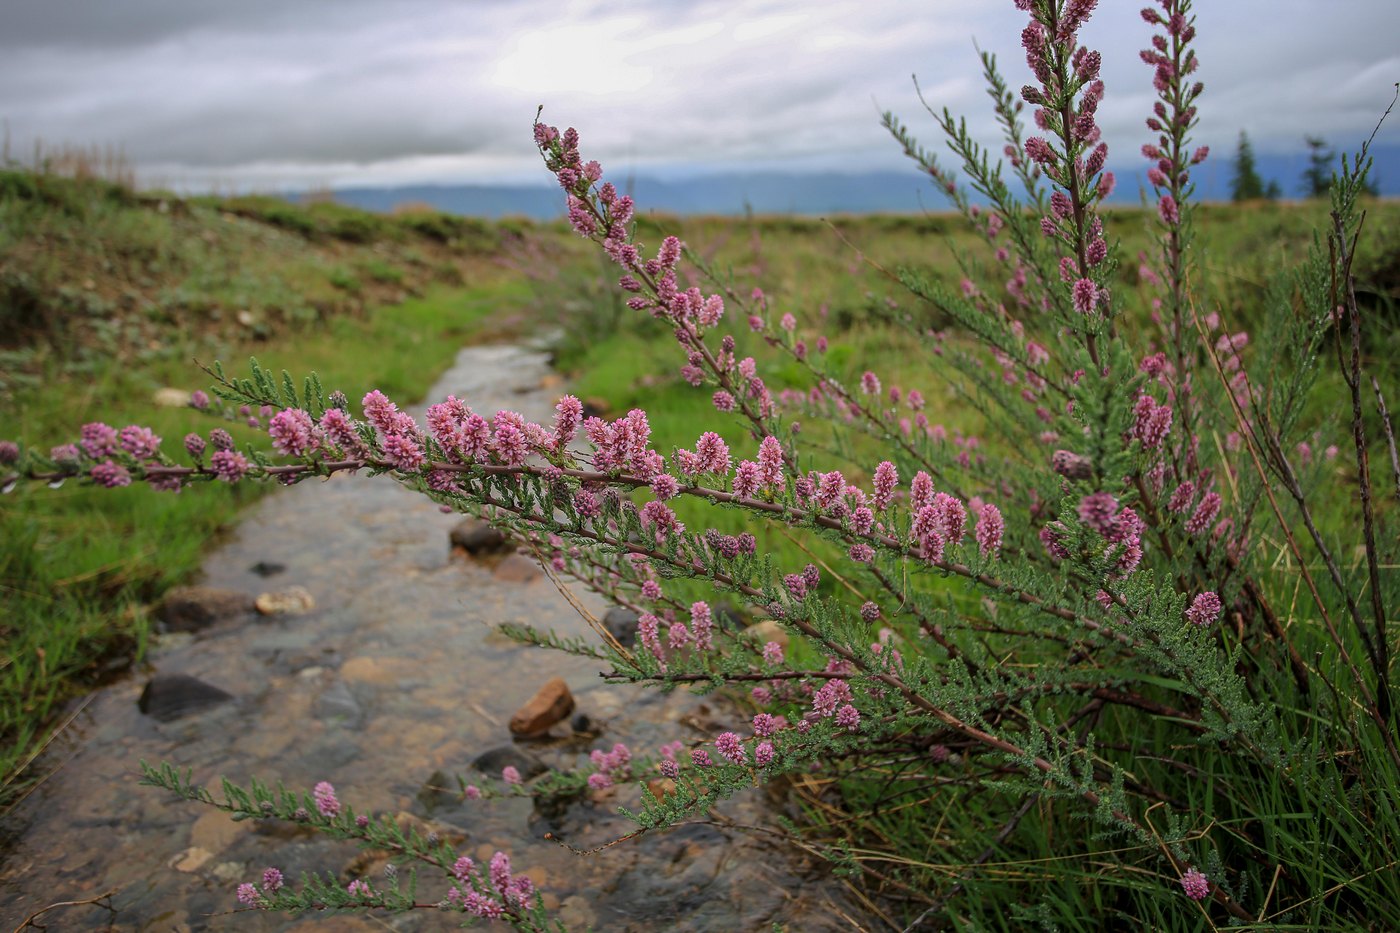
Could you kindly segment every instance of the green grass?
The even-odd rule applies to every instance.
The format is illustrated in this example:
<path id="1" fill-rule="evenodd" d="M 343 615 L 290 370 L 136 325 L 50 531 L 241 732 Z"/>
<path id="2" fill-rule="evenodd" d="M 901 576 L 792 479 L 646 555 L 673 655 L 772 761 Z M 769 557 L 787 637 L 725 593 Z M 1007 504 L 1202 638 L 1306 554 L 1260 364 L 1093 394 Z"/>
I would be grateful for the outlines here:
<path id="1" fill-rule="evenodd" d="M 911 762 L 906 772 L 854 762 L 836 766 L 798 794 L 804 843 L 826 843 L 838 866 L 850 867 L 901 929 L 929 904 L 924 898 L 963 883 L 946 918 L 956 930 L 1082 929 L 1091 922 L 1184 931 L 1210 928 L 1204 914 L 1179 908 L 1177 878 L 1155 846 L 1094 837 L 1081 807 L 1061 801 L 1035 803 L 979 870 L 967 871 L 1025 799 L 987 792 L 984 776 L 954 752 L 951 762 L 933 770 Z M 1319 727 L 1311 701 L 1297 700 L 1287 670 L 1267 670 L 1252 677 L 1259 696 L 1296 699 L 1295 714 L 1282 716 L 1287 747 L 1307 750 L 1294 774 L 1257 766 L 1243 755 L 1194 753 L 1161 723 L 1129 740 L 1147 751 L 1128 758 L 1133 779 L 1177 793 L 1179 812 L 1219 816 L 1209 842 L 1195 848 L 1214 879 L 1259 864 L 1255 879 L 1286 863 L 1288 872 L 1259 929 L 1319 929 L 1345 916 L 1374 916 L 1376 930 L 1400 926 L 1400 854 L 1382 850 L 1376 828 L 1397 826 L 1395 776 L 1373 731 L 1365 729 L 1354 763 L 1335 754 L 1347 742 Z M 653 246 L 672 232 L 721 270 L 732 271 L 737 293 L 762 285 L 777 315 L 791 310 L 805 333 L 824 332 L 843 349 L 828 360 L 848 386 L 868 364 L 890 382 L 926 393 L 931 420 L 975 434 L 987 430 L 982 418 L 955 393 L 941 394 L 948 366 L 887 320 L 889 310 L 925 315 L 896 284 L 853 252 L 879 259 L 886 270 L 913 265 L 956 286 L 964 274 L 954 255 L 988 265 L 991 251 L 943 218 L 841 218 L 834 226 L 786 218 L 649 220 L 640 238 Z M 1324 204 L 1205 206 L 1195 220 L 1203 281 L 1195 291 L 1235 329 L 1260 333 L 1292 309 L 1295 283 L 1282 272 L 1304 259 L 1327 215 Z M 667 328 L 635 319 L 615 331 L 596 325 L 590 343 L 571 344 L 560 358 L 573 371 L 576 394 L 605 401 L 612 418 L 635 406 L 647 409 L 658 449 L 692 445 L 702 430 L 724 433 L 736 457 L 753 457 L 756 446 L 743 423 L 713 411 L 707 390 L 692 389 L 677 374 L 684 358 Z M 1373 316 L 1365 361 L 1392 397 L 1400 379 L 1395 258 L 1400 252 L 1400 203 L 1372 203 L 1355 270 Z M 1345 493 L 1321 504 L 1318 522 L 1334 553 L 1352 556 L 1360 534 L 1343 505 L 1354 496 L 1355 475 L 1347 469 L 1350 403 L 1333 360 L 1323 358 L 1319 381 L 1301 417 L 1316 450 L 1337 443 L 1344 453 L 1337 465 L 1314 465 L 1308 484 L 1339 484 Z M 1301 652 L 1334 684 L 1347 682 L 1290 561 L 1282 560 L 1259 577 L 1271 605 L 1285 607 Z M 796 542 L 745 514 L 679 501 L 678 511 L 688 527 L 766 533 L 762 548 L 785 573 L 812 559 Z M 1108 222 L 1120 240 L 1118 288 L 1148 297 L 1136 271 L 1151 214 L 1117 209 Z M 738 356 L 755 355 L 769 389 L 808 385 L 798 372 L 758 346 L 738 320 L 722 329 L 738 338 Z M 823 424 L 803 424 L 803 438 L 815 442 L 813 467 L 828 467 Z M 1261 546 L 1283 551 L 1270 519 L 1259 518 Z M 1095 732 L 1109 737 L 1130 732 L 1108 713 Z M 574 294 L 585 294 L 596 272 L 579 263 Z M 1176 756 L 1200 770 L 1189 782 L 1166 762 Z M 1164 838 L 1170 837 L 1165 806 L 1147 815 Z M 873 444 L 836 459 L 874 464 Z M 1346 612 L 1324 581 L 1333 619 Z M 684 601 L 705 594 L 667 582 Z M 1361 878 L 1350 875 L 1353 866 L 1382 866 Z M 595 325 L 609 321 L 609 307 L 592 315 Z M 1295 905 L 1289 913 L 1270 917 L 1281 903 Z M 1255 374 L 1268 373 L 1268 363 L 1254 359 Z M 1349 556 L 1347 573 L 1362 572 Z M 956 783 L 935 784 L 929 773 Z M 830 554 L 819 541 L 811 553 Z"/>
<path id="2" fill-rule="evenodd" d="M 260 491 L 260 487 L 212 483 L 171 496 L 140 486 L 112 493 L 69 482 L 60 491 L 22 486 L 0 501 L 0 590 L 5 608 L 0 637 L 0 771 L 7 783 L 36 748 L 64 702 L 139 655 L 151 630 L 147 606 L 196 571 L 210 543 Z M 228 345 L 222 358 L 233 373 L 244 369 L 250 353 L 270 368 L 319 373 L 328 389 L 339 388 L 355 399 L 374 386 L 405 402 L 419 398 L 485 319 L 526 299 L 520 284 L 496 275 L 464 289 L 441 290 L 403 304 L 378 308 L 361 318 L 334 318 L 320 328 L 274 343 Z M 205 432 L 219 424 L 189 409 L 157 409 L 150 400 L 158 387 L 199 388 L 210 382 L 190 361 L 162 360 L 145 365 L 111 364 L 80 380 L 46 373 L 41 388 L 19 392 L 0 415 L 0 437 L 20 437 L 43 446 L 74 440 L 77 427 L 90 420 L 149 424 L 175 453 L 185 432 Z M 231 424 L 234 434 L 252 440 L 253 431 Z"/>
<path id="3" fill-rule="evenodd" d="M 12 255 L 0 319 L 24 323 L 29 340 L 0 350 L 21 356 L 20 378 L 0 387 L 0 435 L 45 445 L 67 441 L 84 420 L 149 423 L 172 447 L 185 432 L 212 426 L 189 410 L 153 410 L 149 398 L 158 387 L 204 385 L 188 358 L 221 359 L 235 375 L 250 354 L 272 371 L 319 372 L 324 386 L 357 398 L 372 385 L 401 400 L 417 398 L 463 342 L 497 330 L 499 312 L 532 304 L 539 329 L 560 332 L 558 363 L 573 375 L 572 391 L 616 417 L 637 406 L 649 411 L 657 448 L 692 447 L 701 429 L 721 430 L 738 458 L 754 456 L 746 426 L 715 414 L 708 395 L 679 379 L 682 357 L 667 327 L 619 307 L 614 271 L 559 226 L 491 225 L 416 210 L 384 218 L 333 205 L 291 205 L 272 198 L 198 199 L 164 211 L 112 188 L 1 176 L 0 223 L 0 255 Z M 0 580 L 7 616 L 0 624 L 0 722 L 6 775 L 37 747 L 64 701 L 140 652 L 149 631 L 146 606 L 197 568 L 206 545 L 258 492 L 246 486 L 205 485 L 176 496 L 136 488 L 112 495 L 72 483 L 60 490 L 24 489 L 0 500 Z M 907 265 L 956 286 L 966 273 L 994 268 L 993 252 L 948 216 L 840 218 L 833 225 L 801 219 L 645 218 L 638 235 L 653 248 L 664 233 L 676 233 L 746 293 L 761 283 L 778 314 L 792 310 L 804 329 L 830 335 L 829 365 L 848 384 L 872 361 L 886 382 L 925 391 L 931 419 L 973 433 L 985 431 L 983 419 L 930 368 L 945 368 L 890 318 L 908 313 L 923 327 L 947 326 L 912 300 L 889 274 Z M 1123 850 L 1115 839 L 1088 843 L 1074 865 L 1062 860 L 1063 840 L 1087 836 L 1083 813 L 1062 803 L 1030 809 L 1015 840 L 967 882 L 955 916 L 965 928 L 1014 930 L 1039 919 L 1073 928 L 1078 917 L 1132 916 L 1162 929 L 1195 929 L 1185 913 L 1161 907 L 1165 877 L 1156 850 Z M 925 781 L 853 769 L 805 814 L 811 837 L 851 851 L 851 865 L 882 872 L 872 888 L 946 889 L 1020 803 L 977 791 L 932 793 Z M 1307 250 L 1324 211 L 1319 205 L 1206 206 L 1198 217 L 1205 294 L 1235 328 L 1255 328 L 1278 310 L 1268 282 Z M 1188 811 L 1214 795 L 1231 800 L 1228 812 L 1270 816 L 1220 827 L 1235 857 L 1266 860 L 1274 850 L 1365 852 L 1367 819 L 1318 820 L 1294 811 L 1331 812 L 1351 789 L 1312 778 L 1303 805 L 1284 775 L 1250 769 L 1229 756 L 1204 756 L 1216 769 L 1188 787 Z M 826 541 L 804 547 L 742 512 L 680 503 L 681 518 L 693 527 L 754 531 L 785 570 L 835 556 Z M 1395 260 L 1400 204 L 1376 204 L 1357 270 L 1381 292 Z M 1118 289 L 1139 290 L 1136 256 L 1147 241 L 1151 213 L 1117 209 L 1109 232 L 1120 237 Z M 796 364 L 780 364 L 732 317 L 739 357 L 756 356 L 771 390 L 807 386 L 808 379 Z M 548 244 L 550 261 L 524 250 L 507 270 L 461 259 L 531 235 Z M 1316 447 L 1345 440 L 1327 414 L 1339 408 L 1339 386 L 1326 379 L 1305 416 L 1324 433 Z M 1290 739 L 1322 769 L 1331 767 L 1326 739 L 1299 716 Z M 1318 860 L 1291 888 L 1324 891 L 1349 880 L 1334 875 L 1338 861 Z M 1347 895 L 1400 905 L 1394 882 L 1380 876 L 1351 882 Z M 1368 351 L 1394 386 L 1398 355 L 1393 327 Z M 819 418 L 808 421 L 802 434 L 819 467 L 835 435 Z M 1266 578 L 1274 604 L 1286 605 L 1297 576 L 1288 570 Z M 1136 766 L 1146 784 L 1182 787 L 1160 762 Z M 1335 514 L 1322 515 L 1323 532 L 1342 545 L 1356 534 Z M 1286 920 L 1300 929 L 1328 918 L 1323 899 Z M 384 300 L 463 279 L 468 284 L 390 307 Z M 874 465 L 876 445 L 859 440 L 841 459 Z M 1032 916 L 1001 909 L 1009 889 L 1036 906 Z M 35 238 L 66 249 L 69 261 L 42 260 Z M 1135 737 L 1150 748 L 1171 740 L 1165 733 Z M 239 309 L 252 312 L 252 326 L 231 323 Z M 160 350 L 144 349 L 152 332 L 164 337 Z M 1375 813 L 1370 822 L 1394 823 L 1394 813 Z M 1260 676 L 1261 691 L 1287 695 Z M 1094 883 L 1112 869 L 1114 885 Z"/>
<path id="4" fill-rule="evenodd" d="M 464 281 L 464 274 L 501 248 L 505 236 L 495 227 L 423 210 L 386 217 L 332 203 L 297 204 L 270 197 L 184 199 L 161 193 L 135 193 L 116 184 L 0 168 L 0 350 L 0 403 L 10 391 L 56 372 L 83 376 L 115 359 L 138 366 L 182 356 L 191 342 L 204 356 L 219 352 L 227 340 L 272 339 L 334 317 L 363 314 L 367 308 Z"/>

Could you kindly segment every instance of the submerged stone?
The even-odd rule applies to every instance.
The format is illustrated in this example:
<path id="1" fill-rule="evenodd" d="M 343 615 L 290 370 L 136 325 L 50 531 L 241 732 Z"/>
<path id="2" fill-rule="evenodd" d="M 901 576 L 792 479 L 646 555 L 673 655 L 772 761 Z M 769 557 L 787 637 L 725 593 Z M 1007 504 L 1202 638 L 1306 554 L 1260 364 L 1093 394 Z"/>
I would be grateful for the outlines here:
<path id="1" fill-rule="evenodd" d="M 528 583 L 542 576 L 543 572 L 537 563 L 532 559 L 520 554 L 510 554 L 496 567 L 495 576 L 500 581 L 515 583 Z"/>
<path id="2" fill-rule="evenodd" d="M 232 699 L 233 695 L 222 689 L 192 676 L 184 674 L 157 674 L 147 683 L 137 703 L 141 712 L 161 722 L 170 722 Z"/>
<path id="3" fill-rule="evenodd" d="M 545 772 L 548 768 L 540 759 L 513 745 L 503 745 L 489 749 L 476 757 L 472 763 L 472 767 L 494 778 L 499 778 L 505 767 L 512 766 L 518 770 L 522 778 L 527 780 Z"/>
<path id="4" fill-rule="evenodd" d="M 231 590 L 199 586 L 175 587 L 169 591 L 155 613 L 168 631 L 181 632 L 197 632 L 224 620 L 242 617 L 253 610 L 253 601 L 247 594 Z"/>

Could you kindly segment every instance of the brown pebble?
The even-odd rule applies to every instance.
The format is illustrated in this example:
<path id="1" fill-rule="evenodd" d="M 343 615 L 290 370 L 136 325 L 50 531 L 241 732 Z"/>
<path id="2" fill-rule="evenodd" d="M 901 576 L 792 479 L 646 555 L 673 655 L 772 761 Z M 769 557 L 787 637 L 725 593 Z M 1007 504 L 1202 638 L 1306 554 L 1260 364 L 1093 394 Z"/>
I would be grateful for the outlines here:
<path id="1" fill-rule="evenodd" d="M 525 737 L 539 735 L 571 714 L 575 705 L 574 699 L 565 681 L 561 678 L 553 678 L 542 686 L 533 697 L 512 716 L 508 727 L 514 736 Z"/>
<path id="2" fill-rule="evenodd" d="M 503 559 L 495 571 L 495 577 L 501 581 L 516 583 L 528 583 L 542 576 L 542 571 L 537 563 L 533 560 L 520 554 L 511 554 Z"/>

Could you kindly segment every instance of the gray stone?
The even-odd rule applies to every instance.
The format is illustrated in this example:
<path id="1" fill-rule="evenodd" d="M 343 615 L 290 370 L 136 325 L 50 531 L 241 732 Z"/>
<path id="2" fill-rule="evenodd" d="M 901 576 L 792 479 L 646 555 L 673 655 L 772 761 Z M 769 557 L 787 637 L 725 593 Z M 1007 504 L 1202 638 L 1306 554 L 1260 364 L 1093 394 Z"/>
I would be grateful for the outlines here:
<path id="1" fill-rule="evenodd" d="M 503 552 L 508 549 L 505 536 L 493 526 L 478 519 L 468 518 L 455 525 L 449 533 L 449 538 L 452 546 L 461 548 L 474 556 Z"/>
<path id="2" fill-rule="evenodd" d="M 499 779 L 504 768 L 512 765 L 518 770 L 523 779 L 527 780 L 545 772 L 548 768 L 543 762 L 534 756 L 512 745 L 503 745 L 489 749 L 476 757 L 472 763 L 472 767 L 492 777 Z"/>
<path id="3" fill-rule="evenodd" d="M 156 614 L 167 630 L 178 632 L 196 632 L 228 619 L 235 619 L 246 615 L 253 610 L 253 599 L 243 592 L 199 586 L 177 587 L 169 591 L 158 607 Z"/>
<path id="4" fill-rule="evenodd" d="M 612 607 L 605 613 L 602 622 L 605 628 L 618 642 L 624 648 L 632 648 L 636 642 L 639 614 L 634 611 L 620 607 Z"/>
<path id="5" fill-rule="evenodd" d="M 436 770 L 430 776 L 419 791 L 416 798 L 430 817 L 439 808 L 455 804 L 462 795 L 456 788 L 456 782 L 441 770 Z"/>
<path id="6" fill-rule="evenodd" d="M 358 725 L 363 717 L 363 709 L 346 684 L 342 681 L 336 681 L 316 698 L 313 705 L 313 713 L 319 720 L 338 721 L 351 726 Z"/>
<path id="7" fill-rule="evenodd" d="M 146 685 L 138 701 L 140 711 L 161 722 L 170 722 L 233 699 L 232 695 L 224 690 L 192 676 L 183 674 L 157 674 Z"/>

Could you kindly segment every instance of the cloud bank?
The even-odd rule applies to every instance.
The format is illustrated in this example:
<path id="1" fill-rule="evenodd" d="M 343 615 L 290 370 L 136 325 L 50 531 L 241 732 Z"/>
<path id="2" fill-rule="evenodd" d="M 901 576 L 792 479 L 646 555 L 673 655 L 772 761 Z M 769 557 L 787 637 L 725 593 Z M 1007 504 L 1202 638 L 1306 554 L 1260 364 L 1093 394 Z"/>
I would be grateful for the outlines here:
<path id="1" fill-rule="evenodd" d="M 900 158 L 877 124 L 878 108 L 894 109 L 936 143 L 909 76 L 916 73 L 930 104 L 966 114 L 976 133 L 993 136 L 973 43 L 996 54 L 1014 87 L 1027 80 L 1017 38 L 1025 16 L 1006 3 L 972 0 L 795 2 L 791 0 L 604 2 L 597 0 L 246 0 L 236 4 L 203 0 L 11 0 L 0 35 L 0 108 L 16 155 L 26 154 L 32 142 L 119 145 L 147 182 L 197 188 L 267 188 L 423 182 L 512 182 L 541 180 L 528 130 L 538 104 L 550 122 L 578 126 L 587 152 L 611 171 L 684 172 L 744 169 L 877 170 L 898 167 Z M 1369 133 L 1400 80 L 1400 5 L 1388 0 L 1354 0 L 1333 4 L 1299 0 L 1233 0 L 1199 5 L 1201 77 L 1207 83 L 1198 138 L 1225 154 L 1243 128 L 1261 152 L 1293 151 L 1307 132 L 1352 149 Z M 1133 2 L 1104 3 L 1082 39 L 1103 52 L 1108 94 L 1099 116 L 1116 161 L 1128 157 L 1148 137 L 1141 121 L 1150 102 L 1149 70 L 1136 59 L 1149 34 Z M 1399 119 L 1385 130 L 1383 142 L 1400 141 Z"/>

